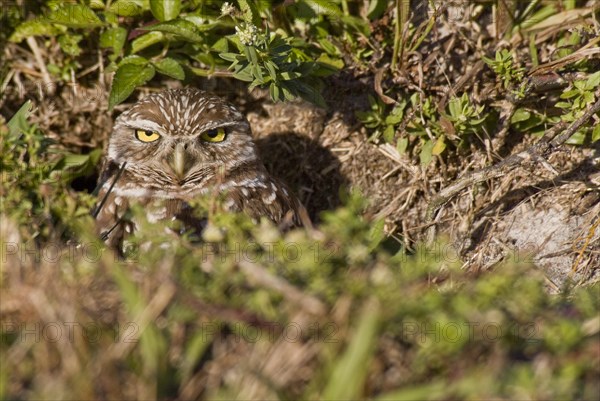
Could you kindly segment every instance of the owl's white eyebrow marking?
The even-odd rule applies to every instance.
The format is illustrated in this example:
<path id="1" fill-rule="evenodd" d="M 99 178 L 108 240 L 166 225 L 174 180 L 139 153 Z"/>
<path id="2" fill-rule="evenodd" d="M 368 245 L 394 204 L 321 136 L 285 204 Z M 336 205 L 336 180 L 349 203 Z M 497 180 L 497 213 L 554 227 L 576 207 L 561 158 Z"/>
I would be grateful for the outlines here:
<path id="1" fill-rule="evenodd" d="M 242 123 L 239 121 L 211 121 L 199 126 L 197 126 L 196 129 L 198 134 L 214 128 L 224 128 L 226 127 L 239 125 Z"/>
<path id="2" fill-rule="evenodd" d="M 162 134 L 162 129 L 161 125 L 153 121 L 145 119 L 139 120 L 129 120 L 123 124 L 132 129 L 142 129 L 152 131 L 156 131 Z"/>

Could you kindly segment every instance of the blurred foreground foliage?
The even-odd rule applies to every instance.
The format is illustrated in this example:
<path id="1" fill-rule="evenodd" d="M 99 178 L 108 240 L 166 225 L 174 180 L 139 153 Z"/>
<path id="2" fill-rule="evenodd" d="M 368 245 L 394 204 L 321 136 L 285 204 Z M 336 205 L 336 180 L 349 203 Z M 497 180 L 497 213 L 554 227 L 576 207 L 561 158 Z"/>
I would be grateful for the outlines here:
<path id="1" fill-rule="evenodd" d="M 131 241 L 129 256 L 120 260 L 95 238 L 89 195 L 70 191 L 66 183 L 85 171 L 94 155 L 75 160 L 72 155 L 58 153 L 37 129 L 27 123 L 28 104 L 1 130 L 2 206 L 0 237 L 3 248 L 0 282 L 2 297 L 0 351 L 0 397 L 4 399 L 251 399 L 473 399 L 596 399 L 600 391 L 599 373 L 600 299 L 597 285 L 585 288 L 564 288 L 558 296 L 547 293 L 543 276 L 520 254 L 481 274 L 465 273 L 452 245 L 442 242 L 408 251 L 383 236 L 381 223 L 360 216 L 366 202 L 357 193 L 348 196 L 343 207 L 326 214 L 318 230 L 295 230 L 282 234 L 266 220 L 255 226 L 245 215 L 226 214 L 209 207 L 209 224 L 200 242 L 188 235 L 178 236 L 164 224 L 144 225 Z"/>

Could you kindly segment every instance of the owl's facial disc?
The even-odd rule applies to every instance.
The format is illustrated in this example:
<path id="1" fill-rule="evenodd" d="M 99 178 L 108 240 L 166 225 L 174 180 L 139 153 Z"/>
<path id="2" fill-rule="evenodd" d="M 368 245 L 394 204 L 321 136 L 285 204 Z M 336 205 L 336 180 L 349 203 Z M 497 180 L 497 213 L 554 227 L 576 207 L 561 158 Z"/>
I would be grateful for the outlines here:
<path id="1" fill-rule="evenodd" d="M 192 189 L 200 189 L 216 180 L 222 171 L 231 171 L 260 163 L 248 121 L 237 109 L 225 101 L 213 95 L 192 88 L 171 90 L 150 95 L 135 104 L 117 118 L 108 146 L 108 159 L 118 164 L 127 162 L 126 172 L 146 187 L 159 189 L 163 191 L 188 191 Z"/>

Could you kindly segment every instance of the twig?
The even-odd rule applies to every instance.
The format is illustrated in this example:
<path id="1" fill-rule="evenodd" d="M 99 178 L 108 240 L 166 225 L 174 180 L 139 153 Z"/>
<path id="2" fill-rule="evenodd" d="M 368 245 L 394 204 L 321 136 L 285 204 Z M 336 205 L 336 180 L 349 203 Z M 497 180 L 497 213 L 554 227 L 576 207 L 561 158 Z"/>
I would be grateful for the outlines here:
<path id="1" fill-rule="evenodd" d="M 114 179 L 106 193 L 97 208 L 92 213 L 92 217 L 95 219 L 98 215 L 102 208 L 106 202 L 114 186 L 121 176 L 124 170 L 127 163 L 128 162 L 123 162 L 118 171 Z M 99 190 L 100 186 L 104 184 L 103 182 L 98 188 Z"/>
<path id="2" fill-rule="evenodd" d="M 27 37 L 26 41 L 28 45 L 31 49 L 34 55 L 37 64 L 39 68 L 42 75 L 42 79 L 44 83 L 44 86 L 50 96 L 53 94 L 55 89 L 54 84 L 46 67 L 46 62 L 45 62 L 40 50 L 34 37 L 30 36 L 31 37 Z"/>
<path id="3" fill-rule="evenodd" d="M 427 211 L 427 221 L 432 222 L 437 211 L 446 203 L 464 189 L 480 182 L 505 175 L 507 171 L 512 170 L 515 166 L 523 164 L 526 161 L 538 161 L 538 158 L 547 156 L 553 150 L 564 143 L 568 139 L 585 123 L 596 113 L 600 110 L 600 89 L 598 89 L 595 94 L 597 101 L 591 106 L 586 111 L 582 116 L 572 123 L 565 129 L 567 122 L 561 122 L 552 127 L 541 140 L 523 151 L 510 156 L 495 165 L 487 167 L 472 173 L 467 176 L 457 180 L 456 182 L 440 191 L 430 202 Z M 432 240 L 435 235 L 435 225 L 431 225 L 427 234 L 428 240 Z M 563 130 L 562 134 L 556 135 Z"/>
<path id="4" fill-rule="evenodd" d="M 241 271 L 250 279 L 263 286 L 271 289 L 279 293 L 285 298 L 301 306 L 307 311 L 314 315 L 324 315 L 327 310 L 326 306 L 316 297 L 309 295 L 292 285 L 282 278 L 274 275 L 269 272 L 264 268 L 254 263 L 242 260 L 238 265 Z"/>

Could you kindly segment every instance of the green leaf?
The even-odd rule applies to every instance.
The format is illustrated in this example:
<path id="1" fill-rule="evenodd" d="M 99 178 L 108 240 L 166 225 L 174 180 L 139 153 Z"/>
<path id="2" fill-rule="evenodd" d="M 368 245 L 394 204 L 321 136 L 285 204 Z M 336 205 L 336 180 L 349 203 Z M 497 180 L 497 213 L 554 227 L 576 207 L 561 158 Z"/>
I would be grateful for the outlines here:
<path id="1" fill-rule="evenodd" d="M 60 176 L 68 181 L 71 181 L 77 177 L 88 176 L 92 174 L 102 155 L 102 149 L 95 149 L 88 154 L 83 155 L 81 154 L 74 154 L 68 153 L 54 165 L 53 170 L 60 171 L 70 170 L 67 174 L 63 174 Z"/>
<path id="2" fill-rule="evenodd" d="M 294 100 L 295 96 L 294 95 L 286 86 L 283 85 L 280 87 L 284 97 L 284 99 L 290 101 Z"/>
<path id="3" fill-rule="evenodd" d="M 374 351 L 376 342 L 380 316 L 381 312 L 379 302 L 374 299 L 369 299 L 363 307 L 358 320 L 358 324 L 353 333 L 349 344 L 343 355 L 339 358 L 328 381 L 321 398 L 325 400 L 349 400 L 364 399 L 362 390 L 369 371 L 368 367 Z"/>
<path id="4" fill-rule="evenodd" d="M 178 36 L 181 38 L 191 42 L 196 42 L 198 43 L 203 42 L 203 38 L 197 32 L 196 26 L 191 22 L 181 19 L 164 22 L 147 27 L 139 28 L 141 29 L 151 31 L 156 31 L 173 34 Z"/>
<path id="5" fill-rule="evenodd" d="M 258 63 L 258 54 L 256 50 L 253 46 L 246 46 L 245 49 L 246 56 L 247 58 L 252 64 L 257 65 Z"/>
<path id="6" fill-rule="evenodd" d="M 327 14 L 331 17 L 341 17 L 342 13 L 336 4 L 330 0 L 304 0 L 304 2 L 310 6 L 315 12 L 320 15 L 323 14 Z"/>
<path id="7" fill-rule="evenodd" d="M 581 130 L 577 130 L 566 142 L 567 144 L 576 145 L 582 145 L 585 141 L 586 137 L 585 133 Z"/>
<path id="8" fill-rule="evenodd" d="M 301 74 L 297 72 L 292 72 L 284 72 L 280 73 L 280 77 L 281 76 L 283 80 L 293 80 L 298 78 L 301 77 Z"/>
<path id="9" fill-rule="evenodd" d="M 592 132 L 592 143 L 593 143 L 597 141 L 600 139 L 600 124 L 596 124 Z"/>
<path id="10" fill-rule="evenodd" d="M 557 102 L 555 105 L 555 107 L 559 108 L 566 109 L 572 108 L 572 104 L 568 102 Z"/>
<path id="11" fill-rule="evenodd" d="M 462 114 L 461 99 L 459 98 L 452 98 L 449 102 L 449 107 L 450 115 L 455 118 L 461 115 Z"/>
<path id="12" fill-rule="evenodd" d="M 148 47 L 160 42 L 165 38 L 163 32 L 153 31 L 138 37 L 131 42 L 131 52 L 136 53 Z"/>
<path id="13" fill-rule="evenodd" d="M 421 150 L 420 155 L 419 154 L 421 164 L 426 165 L 430 163 L 432 159 L 432 153 L 434 145 L 434 141 L 427 140 L 422 146 Z"/>
<path id="14" fill-rule="evenodd" d="M 514 113 L 511 118 L 511 123 L 515 123 L 528 120 L 531 116 L 531 113 L 525 109 L 521 108 L 518 108 Z"/>
<path id="15" fill-rule="evenodd" d="M 327 104 L 325 100 L 321 94 L 315 89 L 311 88 L 309 91 L 300 93 L 303 99 L 308 101 L 319 107 L 323 108 L 327 108 Z"/>
<path id="16" fill-rule="evenodd" d="M 386 143 L 393 143 L 395 134 L 395 129 L 393 125 L 388 125 L 385 129 L 383 133 L 383 137 Z"/>
<path id="17" fill-rule="evenodd" d="M 250 72 L 249 73 L 248 69 L 244 69 L 242 70 L 237 72 L 233 74 L 233 77 L 240 80 L 247 82 L 251 82 L 255 79 L 254 78 Z"/>
<path id="18" fill-rule="evenodd" d="M 186 382 L 194 372 L 194 368 L 198 366 L 199 362 L 202 357 L 209 349 L 210 344 L 211 344 L 216 333 L 214 333 L 209 330 L 206 331 L 202 330 L 192 336 L 185 347 L 185 351 L 182 355 L 182 360 L 180 364 L 181 368 L 180 367 L 181 376 Z"/>
<path id="19" fill-rule="evenodd" d="M 196 30 L 200 32 L 204 32 L 209 31 L 217 27 L 229 27 L 229 25 L 224 24 L 221 19 L 213 22 L 207 22 L 206 19 L 199 16 L 193 15 L 187 15 L 182 15 L 180 18 L 183 20 L 190 22 L 195 26 Z"/>
<path id="20" fill-rule="evenodd" d="M 231 62 L 238 61 L 238 57 L 240 56 L 236 53 L 222 53 L 218 55 L 223 59 Z"/>
<path id="21" fill-rule="evenodd" d="M 321 65 L 323 65 L 335 71 L 337 71 L 341 70 L 344 66 L 344 62 L 342 59 L 338 58 L 334 58 L 330 57 L 327 53 L 322 53 L 317 59 L 316 61 Z"/>
<path id="22" fill-rule="evenodd" d="M 371 32 L 370 24 L 366 21 L 360 18 L 350 15 L 342 15 L 341 19 L 343 23 L 351 27 L 365 36 L 369 36 Z"/>
<path id="23" fill-rule="evenodd" d="M 127 17 L 131 17 L 139 15 L 144 12 L 144 2 L 140 0 L 118 0 L 110 5 L 109 11 L 121 16 Z"/>
<path id="24" fill-rule="evenodd" d="M 408 138 L 400 138 L 397 143 L 396 148 L 400 155 L 405 154 L 408 147 Z"/>
<path id="25" fill-rule="evenodd" d="M 281 94 L 279 88 L 275 83 L 271 83 L 270 87 L 269 88 L 271 99 L 274 101 L 278 101 L 282 100 L 281 98 Z"/>
<path id="26" fill-rule="evenodd" d="M 150 9 L 155 18 L 156 18 L 160 21 L 167 21 L 176 18 L 179 14 L 181 7 L 181 0 L 149 0 L 150 5 Z"/>
<path id="27" fill-rule="evenodd" d="M 276 81 L 277 77 L 276 71 L 277 67 L 274 63 L 270 61 L 266 61 L 264 64 L 265 67 L 269 73 L 270 76 L 273 81 Z"/>
<path id="28" fill-rule="evenodd" d="M 125 57 L 119 62 L 118 67 L 120 67 L 126 64 L 131 64 L 140 66 L 144 66 L 148 64 L 148 60 L 146 58 L 136 55 L 130 55 L 132 56 L 127 56 Z"/>
<path id="29" fill-rule="evenodd" d="M 341 55 L 339 49 L 329 40 L 325 38 L 320 38 L 316 40 L 318 41 L 318 42 L 321 46 L 328 54 L 336 56 L 340 56 Z"/>
<path id="30" fill-rule="evenodd" d="M 127 36 L 127 30 L 122 27 L 114 27 L 116 28 L 111 28 L 103 32 L 100 36 L 99 45 L 103 48 L 112 48 L 114 53 L 118 54 L 122 49 L 125 43 Z"/>
<path id="31" fill-rule="evenodd" d="M 590 75 L 586 81 L 585 88 L 587 90 L 592 90 L 599 86 L 600 84 L 600 71 L 599 71 L 595 73 L 591 75 Z"/>
<path id="32" fill-rule="evenodd" d="M 369 238 L 369 252 L 373 251 L 386 237 L 384 228 L 385 226 L 385 219 L 377 219 L 373 224 L 370 229 L 368 234 Z"/>
<path id="33" fill-rule="evenodd" d="M 386 0 L 372 0 L 369 2 L 369 6 L 367 10 L 367 17 L 372 20 L 379 18 L 385 11 L 387 7 L 388 1 Z"/>
<path id="34" fill-rule="evenodd" d="M 32 102 L 29 100 L 24 103 L 8 122 L 7 125 L 9 129 L 9 134 L 15 137 L 22 134 L 30 129 L 30 125 L 28 119 L 31 113 L 32 106 Z"/>
<path id="35" fill-rule="evenodd" d="M 399 114 L 398 112 L 394 113 L 393 110 L 385 119 L 386 124 L 394 125 L 399 123 L 402 121 L 403 115 L 402 110 L 400 110 Z"/>
<path id="36" fill-rule="evenodd" d="M 57 27 L 52 24 L 48 21 L 40 19 L 33 19 L 35 20 L 26 21 L 18 25 L 10 36 L 9 40 L 16 43 L 20 42 L 24 39 L 31 36 L 38 36 L 42 35 L 51 36 L 57 35 L 65 30 L 65 28 L 59 29 L 63 27 Z"/>
<path id="37" fill-rule="evenodd" d="M 254 24 L 256 26 L 260 26 L 260 14 L 253 0 L 248 1 L 246 0 L 237 0 L 239 6 L 243 16 L 244 21 L 248 23 Z"/>
<path id="38" fill-rule="evenodd" d="M 81 4 L 74 4 L 68 3 L 59 8 L 50 12 L 47 18 L 48 22 L 64 25 L 73 28 L 93 28 L 103 26 L 104 24 L 91 8 Z"/>
<path id="39" fill-rule="evenodd" d="M 175 79 L 182 80 L 185 78 L 185 74 L 184 70 L 180 64 L 175 59 L 171 58 L 165 58 L 153 63 L 159 73 L 166 75 Z"/>
<path id="40" fill-rule="evenodd" d="M 135 88 L 149 81 L 155 75 L 155 68 L 151 65 L 147 65 L 143 67 L 133 64 L 124 64 L 118 68 L 114 77 L 109 98 L 109 109 L 112 110 L 114 106 L 122 102 L 133 92 Z"/>
<path id="41" fill-rule="evenodd" d="M 435 156 L 442 154 L 443 152 L 446 148 L 445 137 L 441 135 L 436 141 L 432 149 L 432 155 L 437 155 Z"/>
<path id="42" fill-rule="evenodd" d="M 58 42 L 60 46 L 62 51 L 67 54 L 73 56 L 77 56 L 81 53 L 81 49 L 78 44 L 83 37 L 82 35 L 70 34 L 65 34 L 58 37 Z"/>
<path id="43" fill-rule="evenodd" d="M 227 38 L 226 37 L 222 37 L 216 41 L 211 47 L 211 49 L 217 52 L 222 53 L 227 53 L 229 50 L 229 42 Z"/>
<path id="44" fill-rule="evenodd" d="M 561 99 L 567 99 L 572 98 L 580 94 L 580 91 L 575 89 L 571 90 L 569 90 L 562 93 L 560 96 Z"/>

